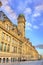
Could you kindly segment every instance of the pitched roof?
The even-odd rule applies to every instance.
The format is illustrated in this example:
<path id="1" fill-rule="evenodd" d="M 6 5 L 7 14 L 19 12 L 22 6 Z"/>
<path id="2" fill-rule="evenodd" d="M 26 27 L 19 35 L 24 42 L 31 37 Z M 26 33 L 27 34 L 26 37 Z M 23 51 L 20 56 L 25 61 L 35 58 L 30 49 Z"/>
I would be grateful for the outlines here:
<path id="1" fill-rule="evenodd" d="M 6 12 L 0 11 L 0 20 L 3 22 L 5 22 L 5 20 L 9 20 L 9 22 L 13 25 L 13 29 L 12 29 L 13 31 L 16 26 L 16 28 L 17 34 L 20 35 L 21 34 L 17 27 L 17 25 L 13 24 L 6 14 L 4 13 Z"/>
<path id="2" fill-rule="evenodd" d="M 5 12 L 1 11 L 0 12 L 0 20 L 4 21 L 5 20 L 9 20 L 9 21 L 12 25 L 16 26 L 18 25 L 13 24 L 6 14 Z"/>

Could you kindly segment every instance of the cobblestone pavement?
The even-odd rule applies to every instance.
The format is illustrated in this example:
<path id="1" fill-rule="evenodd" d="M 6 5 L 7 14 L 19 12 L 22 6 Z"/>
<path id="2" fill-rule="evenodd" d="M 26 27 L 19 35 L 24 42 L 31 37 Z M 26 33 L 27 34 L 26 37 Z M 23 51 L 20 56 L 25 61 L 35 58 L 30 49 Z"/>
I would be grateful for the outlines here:
<path id="1" fill-rule="evenodd" d="M 8 64 L 13 65 L 43 65 L 43 60 L 38 60 L 40 61 L 25 61 L 21 62 L 23 61 L 19 62 L 9 63 L 0 63 L 0 65 L 10 65 Z"/>

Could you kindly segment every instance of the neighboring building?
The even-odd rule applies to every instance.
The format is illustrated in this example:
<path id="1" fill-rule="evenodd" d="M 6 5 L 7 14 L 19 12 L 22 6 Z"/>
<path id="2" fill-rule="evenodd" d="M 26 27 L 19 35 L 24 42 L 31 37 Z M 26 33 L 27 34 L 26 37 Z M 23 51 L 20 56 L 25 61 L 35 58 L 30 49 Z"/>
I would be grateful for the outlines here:
<path id="1" fill-rule="evenodd" d="M 42 54 L 42 58 L 43 60 L 43 56 Z"/>
<path id="2" fill-rule="evenodd" d="M 20 14 L 17 19 L 18 21 L 18 25 L 13 24 L 3 11 L 0 11 L 0 63 L 2 58 L 4 63 L 6 60 L 8 63 L 8 60 L 11 60 L 11 62 L 15 60 L 37 60 L 39 56 L 37 51 L 36 51 L 34 46 L 31 45 L 33 44 L 29 41 L 30 40 L 26 38 L 25 35 L 25 25 L 26 21 L 24 15 Z"/>
<path id="3" fill-rule="evenodd" d="M 43 59 L 43 55 L 40 55 L 40 58 Z"/>

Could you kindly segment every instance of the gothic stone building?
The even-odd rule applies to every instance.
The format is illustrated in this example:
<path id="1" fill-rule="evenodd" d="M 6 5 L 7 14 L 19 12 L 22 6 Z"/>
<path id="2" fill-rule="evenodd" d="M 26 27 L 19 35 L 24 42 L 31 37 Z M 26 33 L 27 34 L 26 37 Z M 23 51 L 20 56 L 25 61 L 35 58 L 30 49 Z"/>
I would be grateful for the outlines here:
<path id="1" fill-rule="evenodd" d="M 20 14 L 17 19 L 18 23 L 17 25 L 13 24 L 3 11 L 0 11 L 0 63 L 2 58 L 4 63 L 5 61 L 9 62 L 7 61 L 10 60 L 13 62 L 16 60 L 37 60 L 38 58 L 38 53 L 33 45 L 32 47 L 32 43 L 29 41 L 30 40 L 26 38 L 25 35 L 25 25 L 26 21 L 24 15 Z"/>

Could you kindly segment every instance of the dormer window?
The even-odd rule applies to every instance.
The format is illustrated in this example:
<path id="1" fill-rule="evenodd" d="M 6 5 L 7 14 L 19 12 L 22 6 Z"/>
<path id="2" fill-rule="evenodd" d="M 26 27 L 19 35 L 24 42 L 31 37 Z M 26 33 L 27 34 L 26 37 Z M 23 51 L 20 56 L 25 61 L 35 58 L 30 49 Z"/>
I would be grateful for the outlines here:
<path id="1" fill-rule="evenodd" d="M 4 20 L 3 14 L 0 10 L 0 20 L 4 21 L 2 20 Z"/>
<path id="2" fill-rule="evenodd" d="M 6 25 L 6 29 L 9 30 L 10 30 L 10 27 L 7 23 Z"/>

